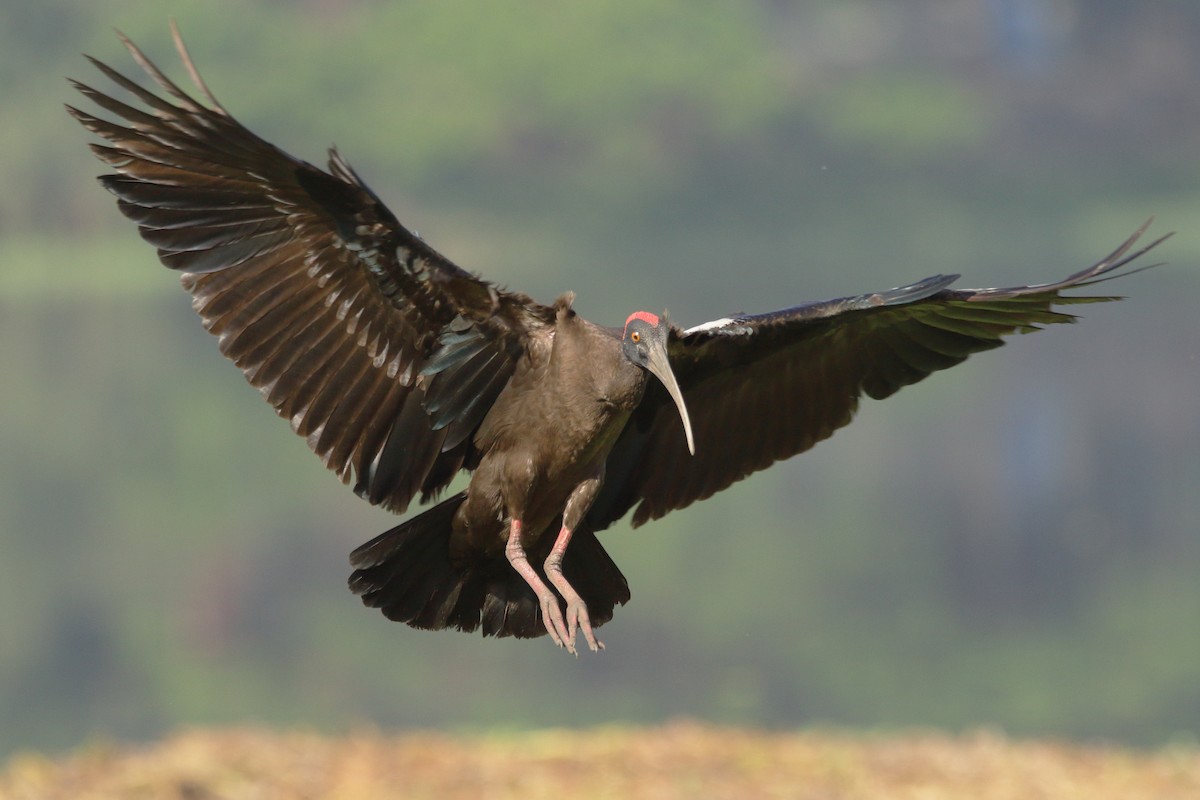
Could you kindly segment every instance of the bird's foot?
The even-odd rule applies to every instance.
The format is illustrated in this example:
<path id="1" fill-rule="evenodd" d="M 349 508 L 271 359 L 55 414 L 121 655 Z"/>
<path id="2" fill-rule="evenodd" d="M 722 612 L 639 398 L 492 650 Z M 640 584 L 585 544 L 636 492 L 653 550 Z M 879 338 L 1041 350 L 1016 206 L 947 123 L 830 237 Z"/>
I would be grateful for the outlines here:
<path id="1" fill-rule="evenodd" d="M 573 642 L 577 630 L 582 633 L 590 649 L 595 652 L 605 649 L 603 642 L 597 639 L 594 633 L 586 605 L 576 593 L 574 598 L 568 601 L 566 614 L 567 630 L 571 641 Z"/>
<path id="2" fill-rule="evenodd" d="M 563 562 L 567 548 L 574 532 L 574 526 L 569 523 L 568 514 L 564 513 L 564 523 L 543 565 L 545 576 L 566 602 L 565 631 L 568 650 L 575 654 L 574 642 L 577 632 L 581 632 L 591 651 L 596 653 L 606 647 L 595 635 L 587 605 L 563 573 Z M 569 511 L 572 503 L 577 501 L 581 491 L 590 489 L 592 493 L 599 488 L 603 473 L 602 469 L 591 482 L 586 482 L 576 489 L 567 505 Z M 590 496 L 581 503 L 585 511 L 591 501 Z"/>
<path id="3" fill-rule="evenodd" d="M 573 655 L 578 655 L 574 642 L 575 636 L 575 627 L 573 623 L 569 628 L 561 608 L 558 597 L 552 592 L 547 589 L 544 595 L 539 592 L 539 599 L 543 622 L 552 640 L 560 647 L 564 648 Z M 570 612 L 570 608 L 568 608 L 568 619 Z"/>
<path id="4" fill-rule="evenodd" d="M 562 573 L 561 563 L 564 547 L 556 546 L 544 564 L 546 576 L 566 602 L 566 630 L 567 640 L 573 644 L 577 632 L 582 632 L 589 648 L 594 652 L 604 649 L 604 644 L 595 637 L 586 603 Z"/>
<path id="5" fill-rule="evenodd" d="M 549 635 L 556 645 L 565 649 L 573 655 L 578 655 L 574 643 L 574 627 L 569 629 L 560 606 L 559 598 L 545 583 L 529 563 L 522 541 L 522 525 L 520 520 L 514 517 L 511 523 L 510 535 L 506 547 L 506 557 L 512 566 L 523 578 L 538 598 L 543 622 Z"/>

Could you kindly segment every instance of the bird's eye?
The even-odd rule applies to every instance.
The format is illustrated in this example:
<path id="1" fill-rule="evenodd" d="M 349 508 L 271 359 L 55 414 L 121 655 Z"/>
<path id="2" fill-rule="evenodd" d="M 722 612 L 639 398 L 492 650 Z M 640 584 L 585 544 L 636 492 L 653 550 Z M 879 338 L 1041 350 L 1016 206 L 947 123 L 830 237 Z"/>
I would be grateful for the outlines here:
<path id="1" fill-rule="evenodd" d="M 641 340 L 641 336 L 639 332 L 635 331 L 632 332 L 630 337 L 632 342 L 636 343 Z"/>

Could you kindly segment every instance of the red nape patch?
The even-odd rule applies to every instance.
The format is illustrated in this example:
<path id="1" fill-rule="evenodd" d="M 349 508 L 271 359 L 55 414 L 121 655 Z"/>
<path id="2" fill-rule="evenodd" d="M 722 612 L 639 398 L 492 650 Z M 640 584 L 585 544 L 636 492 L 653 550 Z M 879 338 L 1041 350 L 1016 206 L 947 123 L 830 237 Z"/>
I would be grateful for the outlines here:
<path id="1" fill-rule="evenodd" d="M 636 319 L 644 321 L 653 327 L 657 327 L 660 323 L 660 318 L 656 315 L 652 313 L 644 311 L 638 311 L 631 314 L 627 319 L 625 325 L 626 330 L 630 323 Z"/>

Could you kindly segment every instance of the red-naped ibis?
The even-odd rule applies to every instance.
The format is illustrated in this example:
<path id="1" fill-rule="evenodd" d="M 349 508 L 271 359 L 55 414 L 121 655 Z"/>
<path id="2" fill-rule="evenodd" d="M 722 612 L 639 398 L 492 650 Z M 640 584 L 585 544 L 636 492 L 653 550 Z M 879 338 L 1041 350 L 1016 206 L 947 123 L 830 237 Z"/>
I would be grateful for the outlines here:
<path id="1" fill-rule="evenodd" d="M 97 68 L 132 97 L 132 105 L 74 81 L 75 87 L 119 123 L 70 107 L 70 113 L 107 144 L 92 144 L 95 154 L 116 172 L 99 178 L 165 265 L 179 272 L 196 310 L 225 353 L 331 470 L 366 500 L 398 513 L 436 497 L 462 469 L 472 472 L 469 487 L 354 550 L 350 588 L 388 617 L 421 629 L 481 630 L 485 636 L 549 637 L 573 653 L 577 631 L 594 651 L 602 646 L 593 632 L 630 598 L 626 580 L 594 535 L 633 510 L 635 526 L 706 497 L 779 460 L 803 452 L 851 421 L 862 395 L 878 399 L 1003 342 L 1001 337 L 1075 319 L 1054 306 L 1117 298 L 1064 296 L 1061 291 L 1104 281 L 1167 237 L 1133 250 L 1146 224 L 1106 258 L 1058 282 L 1001 289 L 950 289 L 957 276 L 938 275 L 896 289 L 717 320 L 681 331 L 662 314 L 636 311 L 619 327 L 602 327 L 576 316 L 569 292 L 547 307 L 464 271 L 403 226 L 335 149 L 330 151 L 327 171 L 289 156 L 240 125 L 206 88 L 173 26 L 176 49 L 207 106 L 187 95 L 123 36 L 124 45 L 166 95 L 155 94 L 92 58 Z"/>

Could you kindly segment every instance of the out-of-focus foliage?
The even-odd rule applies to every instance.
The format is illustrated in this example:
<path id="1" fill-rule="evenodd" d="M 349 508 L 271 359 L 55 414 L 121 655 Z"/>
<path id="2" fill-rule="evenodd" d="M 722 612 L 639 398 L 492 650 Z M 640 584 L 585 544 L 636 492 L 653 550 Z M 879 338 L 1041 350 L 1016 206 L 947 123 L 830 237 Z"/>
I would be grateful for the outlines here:
<path id="1" fill-rule="evenodd" d="M 1044 0 L 775 3 L 586 2 L 566 3 L 179 2 L 164 10 L 131 3 L 0 2 L 0 79 L 5 87 L 0 140 L 0 748 L 69 746 L 92 734 L 144 738 L 184 721 L 477 726 L 655 721 L 680 715 L 747 724 L 998 725 L 1017 732 L 1156 742 L 1196 733 L 1200 712 L 1200 330 L 1193 319 L 1200 279 L 1194 222 L 1200 214 L 1200 5 L 1165 0 L 1133 5 Z M 181 81 L 165 23 L 174 13 L 209 84 L 238 119 L 291 152 L 317 162 L 333 140 L 401 217 L 452 259 L 545 300 L 573 287 L 590 319 L 616 321 L 634 307 L 668 308 L 680 323 L 889 286 L 939 272 L 964 272 L 967 286 L 1054 279 L 1104 254 L 1151 213 L 1180 234 L 1159 252 L 1172 266 L 1110 284 L 1128 303 L 1083 309 L 1083 324 L 1019 340 L 864 410 L 858 422 L 809 454 L 643 529 L 614 528 L 603 540 L 630 580 L 634 600 L 603 630 L 607 652 L 573 662 L 547 644 L 414 632 L 365 609 L 344 589 L 347 551 L 394 523 L 341 488 L 216 352 L 173 281 L 91 178 L 101 169 L 60 103 L 79 103 L 62 76 L 104 86 L 80 50 L 134 74 L 110 28 L 119 27 Z"/>

